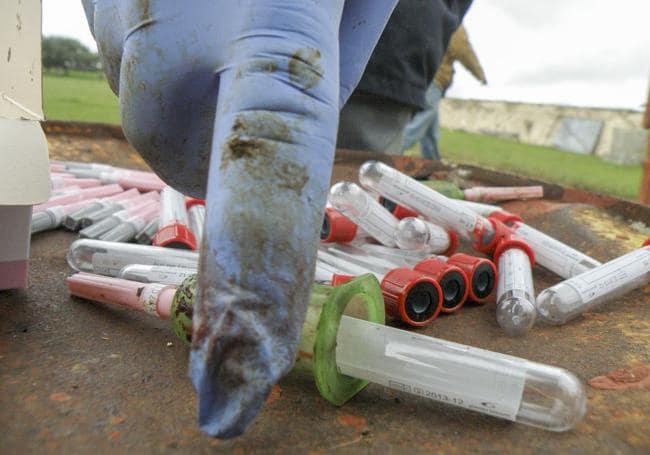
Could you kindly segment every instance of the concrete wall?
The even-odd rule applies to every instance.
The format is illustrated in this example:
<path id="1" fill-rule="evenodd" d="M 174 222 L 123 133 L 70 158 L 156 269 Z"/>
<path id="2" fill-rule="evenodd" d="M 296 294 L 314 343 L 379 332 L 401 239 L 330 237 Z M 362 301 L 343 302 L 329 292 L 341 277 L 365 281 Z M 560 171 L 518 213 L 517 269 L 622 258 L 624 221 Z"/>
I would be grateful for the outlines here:
<path id="1" fill-rule="evenodd" d="M 440 110 L 440 121 L 443 128 L 504 137 L 535 145 L 554 146 L 554 140 L 564 118 L 573 118 L 599 120 L 603 122 L 603 126 L 592 153 L 606 160 L 628 164 L 638 164 L 644 159 L 645 149 L 637 145 L 643 142 L 636 139 L 628 140 L 620 140 L 621 136 L 631 135 L 634 139 L 647 134 L 641 129 L 642 113 L 630 110 L 622 110 L 572 107 L 567 106 L 517 103 L 498 101 L 464 100 L 445 97 L 441 103 Z M 622 144 L 633 149 L 621 150 Z"/>

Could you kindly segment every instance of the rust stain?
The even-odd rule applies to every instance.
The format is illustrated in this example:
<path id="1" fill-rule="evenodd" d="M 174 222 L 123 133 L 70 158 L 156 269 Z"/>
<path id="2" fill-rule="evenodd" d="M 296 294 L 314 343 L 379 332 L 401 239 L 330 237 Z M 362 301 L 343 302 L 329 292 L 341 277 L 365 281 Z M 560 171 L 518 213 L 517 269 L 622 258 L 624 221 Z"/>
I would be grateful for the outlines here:
<path id="1" fill-rule="evenodd" d="M 289 77 L 291 81 L 299 85 L 304 89 L 310 89 L 317 85 L 323 77 L 324 71 L 320 63 L 321 54 L 319 50 L 314 48 L 300 48 L 292 56 L 288 64 Z"/>
<path id="2" fill-rule="evenodd" d="M 650 390 L 650 365 L 642 364 L 627 368 L 622 368 L 613 370 L 604 376 L 598 376 L 591 379 L 588 383 L 595 388 L 605 390 L 645 389 Z"/>
<path id="3" fill-rule="evenodd" d="M 337 417 L 337 422 L 344 426 L 353 428 L 357 432 L 361 432 L 366 426 L 367 428 L 367 423 L 366 419 L 362 416 L 358 416 L 349 414 L 344 414 L 346 415 L 341 415 Z"/>
<path id="4" fill-rule="evenodd" d="M 64 392 L 55 392 L 50 395 L 49 399 L 52 401 L 63 402 L 71 400 L 71 396 Z"/>
<path id="5" fill-rule="evenodd" d="M 266 404 L 267 406 L 277 401 L 282 400 L 282 396 L 283 392 L 280 386 L 276 384 L 272 388 L 270 393 L 267 399 Z"/>
<path id="6" fill-rule="evenodd" d="M 125 422 L 125 418 L 121 416 L 111 416 L 109 420 L 110 425 L 114 426 L 119 425 Z"/>

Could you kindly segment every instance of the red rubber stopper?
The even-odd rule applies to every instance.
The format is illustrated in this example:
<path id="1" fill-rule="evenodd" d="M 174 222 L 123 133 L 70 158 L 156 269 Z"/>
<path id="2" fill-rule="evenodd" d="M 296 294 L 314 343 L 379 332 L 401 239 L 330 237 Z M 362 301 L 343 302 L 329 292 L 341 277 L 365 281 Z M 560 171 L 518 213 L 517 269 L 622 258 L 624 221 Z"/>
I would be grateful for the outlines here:
<path id="1" fill-rule="evenodd" d="M 456 253 L 448 259 L 447 264 L 455 265 L 465 272 L 470 284 L 469 291 L 468 300 L 477 303 L 484 303 L 492 299 L 498 280 L 498 271 L 496 266 L 491 260 L 461 253 Z M 493 280 L 491 284 L 491 289 L 481 295 L 477 294 L 479 291 L 474 288 L 474 278 L 476 273 L 479 272 L 479 268 L 488 268 L 492 271 Z"/>
<path id="2" fill-rule="evenodd" d="M 453 231 L 452 230 L 448 230 L 447 232 L 449 236 L 449 241 L 450 245 L 449 248 L 444 252 L 440 254 L 444 256 L 449 256 L 453 254 L 456 250 L 458 248 L 459 242 L 459 238 L 457 234 Z"/>
<path id="3" fill-rule="evenodd" d="M 396 218 L 400 220 L 404 218 L 411 217 L 416 217 L 419 215 L 417 212 L 400 205 L 392 201 L 380 196 L 379 201 L 383 207 L 393 214 Z"/>
<path id="4" fill-rule="evenodd" d="M 186 197 L 185 204 L 186 204 L 186 208 L 188 211 L 190 207 L 194 205 L 201 205 L 205 206 L 205 200 L 196 198 Z"/>
<path id="5" fill-rule="evenodd" d="M 322 229 L 321 230 L 321 242 L 326 243 L 346 243 L 352 241 L 356 237 L 358 226 L 335 209 L 327 208 L 325 213 L 325 217 Z"/>
<path id="6" fill-rule="evenodd" d="M 356 278 L 355 276 L 339 274 L 333 274 L 331 282 L 332 286 L 334 287 L 345 284 L 346 283 Z"/>
<path id="7" fill-rule="evenodd" d="M 176 248 L 183 248 L 193 250 L 197 250 L 196 240 L 194 235 L 186 225 L 176 223 L 165 226 L 159 229 L 152 240 L 152 244 L 156 246 Z"/>
<path id="8" fill-rule="evenodd" d="M 643 244 L 642 246 L 644 247 L 646 246 L 650 246 L 650 239 L 647 239 Z"/>
<path id="9" fill-rule="evenodd" d="M 387 315 L 400 320 L 412 326 L 424 326 L 434 320 L 440 313 L 443 301 L 441 288 L 435 280 L 425 274 L 405 268 L 396 268 L 387 273 L 381 283 Z"/>
<path id="10" fill-rule="evenodd" d="M 509 249 L 513 248 L 517 248 L 522 250 L 526 253 L 529 258 L 531 267 L 535 266 L 535 256 L 533 251 L 526 241 L 515 235 L 511 234 L 510 236 L 504 237 L 501 239 L 494 252 L 493 259 L 496 265 L 498 261 L 501 254 Z"/>
<path id="11" fill-rule="evenodd" d="M 421 261 L 414 266 L 413 270 L 423 273 L 434 279 L 440 284 L 447 274 L 455 272 L 461 275 L 465 286 L 465 290 L 459 302 L 453 307 L 446 307 L 443 303 L 441 310 L 444 313 L 452 313 L 460 309 L 466 301 L 468 297 L 470 287 L 467 274 L 460 268 L 448 262 L 444 262 L 435 258 L 429 258 Z"/>
<path id="12" fill-rule="evenodd" d="M 500 221 L 490 217 L 488 220 L 491 224 L 495 234 L 488 244 L 483 244 L 482 239 L 485 234 L 484 232 L 477 236 L 473 245 L 474 249 L 487 255 L 493 255 L 494 252 L 498 244 L 501 243 L 502 239 L 511 236 L 513 231 L 507 226 Z"/>
<path id="13" fill-rule="evenodd" d="M 498 210 L 490 213 L 489 218 L 497 220 L 508 226 L 512 223 L 517 222 L 523 222 L 523 219 L 518 215 L 502 210 Z"/>

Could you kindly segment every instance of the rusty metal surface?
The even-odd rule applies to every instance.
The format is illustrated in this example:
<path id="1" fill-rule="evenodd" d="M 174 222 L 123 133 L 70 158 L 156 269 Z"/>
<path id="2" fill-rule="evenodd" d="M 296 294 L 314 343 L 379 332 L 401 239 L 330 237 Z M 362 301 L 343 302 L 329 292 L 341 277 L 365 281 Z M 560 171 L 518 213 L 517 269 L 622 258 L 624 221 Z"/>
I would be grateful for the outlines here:
<path id="1" fill-rule="evenodd" d="M 196 429 L 194 397 L 186 374 L 188 353 L 165 323 L 125 310 L 105 307 L 70 298 L 63 280 L 70 272 L 64 256 L 75 235 L 58 231 L 33 236 L 30 286 L 27 291 L 0 291 L 0 427 L 0 453 L 32 451 L 77 452 L 227 451 L 250 452 L 326 452 L 338 449 L 347 451 L 468 453 L 474 451 L 507 452 L 647 453 L 650 449 L 650 389 L 600 390 L 587 386 L 589 412 L 584 422 L 570 433 L 554 434 L 404 395 L 372 385 L 342 408 L 335 408 L 320 398 L 310 378 L 290 376 L 277 386 L 260 416 L 246 436 L 230 441 L 209 440 Z M 574 372 L 585 382 L 612 370 L 650 362 L 650 286 L 562 327 L 537 327 L 523 339 L 508 338 L 497 328 L 494 305 L 465 307 L 459 314 L 442 316 L 421 333 L 564 367 Z M 566 190 L 562 200 L 508 203 L 505 208 L 520 213 L 527 222 L 603 261 L 635 248 L 648 236 L 640 222 L 649 223 L 644 206 Z M 102 161 L 141 169 L 145 165 L 119 137 L 97 133 L 84 136 L 48 131 L 52 158 Z M 458 172 L 458 168 L 403 158 L 382 158 L 414 174 Z M 365 155 L 345 151 L 338 155 L 334 179 L 353 178 Z M 560 280 L 538 266 L 534 271 L 537 291 Z M 494 184 L 494 180 L 481 180 L 479 171 L 471 170 L 472 181 Z"/>

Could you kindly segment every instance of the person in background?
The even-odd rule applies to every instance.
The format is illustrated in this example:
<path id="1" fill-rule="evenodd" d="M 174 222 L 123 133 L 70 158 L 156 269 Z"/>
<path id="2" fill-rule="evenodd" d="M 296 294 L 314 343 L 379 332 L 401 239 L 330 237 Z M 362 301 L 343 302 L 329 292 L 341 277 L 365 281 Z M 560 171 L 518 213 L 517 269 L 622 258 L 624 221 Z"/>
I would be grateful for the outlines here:
<path id="1" fill-rule="evenodd" d="M 441 62 L 453 33 L 458 28 L 472 0 L 452 2 L 440 0 L 400 0 L 396 7 L 373 52 L 361 80 L 340 114 L 337 142 L 337 148 L 369 151 L 397 155 L 401 154 L 404 129 L 415 113 L 428 108 L 425 93 Z"/>
<path id="2" fill-rule="evenodd" d="M 402 152 L 420 141 L 422 158 L 440 160 L 438 144 L 440 134 L 439 127 L 439 105 L 447 90 L 453 82 L 454 71 L 453 64 L 458 60 L 477 80 L 486 85 L 487 81 L 482 67 L 469 41 L 465 28 L 461 25 L 452 36 L 450 43 L 442 62 L 435 76 L 426 93 L 426 108 L 415 115 L 405 128 L 401 148 Z"/>

